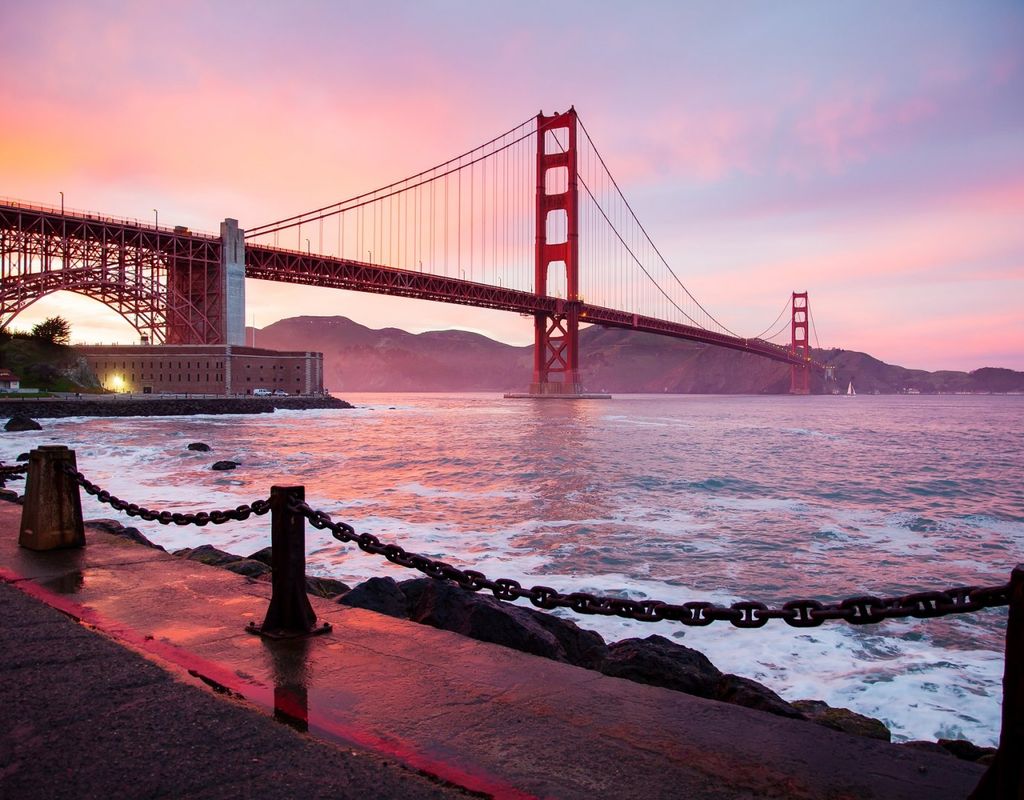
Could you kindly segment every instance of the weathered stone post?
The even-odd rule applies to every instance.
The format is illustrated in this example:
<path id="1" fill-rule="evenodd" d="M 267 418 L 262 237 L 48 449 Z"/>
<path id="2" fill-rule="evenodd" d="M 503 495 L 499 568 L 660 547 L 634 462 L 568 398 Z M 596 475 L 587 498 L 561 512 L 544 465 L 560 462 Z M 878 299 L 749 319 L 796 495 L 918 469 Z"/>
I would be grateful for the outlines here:
<path id="1" fill-rule="evenodd" d="M 272 598 L 263 624 L 259 627 L 252 622 L 247 629 L 268 638 L 292 638 L 326 633 L 331 627 L 327 622 L 316 628 L 316 617 L 306 592 L 305 571 L 305 517 L 291 508 L 291 501 L 304 501 L 304 486 L 271 486 L 272 542 Z"/>
<path id="2" fill-rule="evenodd" d="M 77 468 L 75 452 L 62 445 L 40 446 L 30 452 L 24 504 L 22 512 L 19 542 L 21 546 L 34 550 L 83 547 L 85 540 L 79 485 L 65 471 L 65 467 Z"/>
<path id="3" fill-rule="evenodd" d="M 997 753 L 994 760 L 971 795 L 969 800 L 982 800 L 1024 797 L 1024 563 L 1013 569 L 1010 584 L 1010 598 L 1006 637 L 1001 731 Z"/>

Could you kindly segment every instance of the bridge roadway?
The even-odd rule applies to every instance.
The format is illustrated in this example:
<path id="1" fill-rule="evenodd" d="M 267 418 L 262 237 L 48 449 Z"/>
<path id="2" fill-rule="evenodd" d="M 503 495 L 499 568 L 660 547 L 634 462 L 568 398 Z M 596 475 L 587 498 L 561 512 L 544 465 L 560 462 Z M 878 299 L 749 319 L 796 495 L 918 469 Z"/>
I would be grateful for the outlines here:
<path id="1" fill-rule="evenodd" d="M 565 300 L 513 289 L 427 273 L 394 268 L 249 243 L 246 247 L 246 277 L 445 302 L 527 314 L 542 312 L 550 314 L 561 312 L 569 305 Z M 583 303 L 578 304 L 580 322 L 681 338 L 751 353 L 792 365 L 823 368 L 818 362 L 808 362 L 790 353 L 787 348 L 759 339 L 746 339 L 719 333 L 694 326 Z"/>
<path id="2" fill-rule="evenodd" d="M 943 800 L 966 797 L 984 769 L 948 755 L 909 749 L 747 709 L 607 676 L 388 616 L 311 597 L 316 614 L 334 624 L 330 634 L 301 642 L 270 643 L 243 632 L 247 622 L 262 619 L 269 599 L 269 585 L 87 528 L 86 548 L 38 553 L 17 546 L 20 506 L 0 501 L 0 738 L 0 797 L 52 798 L 182 796 L 216 798 L 267 797 L 461 797 L 468 790 L 478 797 L 643 800 L 753 798 Z M 269 722 L 271 715 L 306 734 Z"/>
<path id="3" fill-rule="evenodd" d="M 567 306 L 566 301 L 529 292 L 418 271 L 407 270 L 252 243 L 246 243 L 245 275 L 249 278 L 374 293 L 479 307 L 524 314 L 561 312 Z M 116 259 L 119 250 L 158 252 L 170 258 L 201 258 L 207 263 L 219 262 L 220 236 L 177 228 L 159 227 L 131 220 L 0 200 L 0 243 L 9 235 L 13 244 L 0 244 L 0 256 L 13 251 L 18 242 L 32 236 L 33 256 L 49 264 L 60 257 L 61 248 L 55 244 L 66 238 L 81 245 L 71 248 L 79 258 Z M 580 322 L 680 338 L 755 354 L 784 363 L 821 369 L 825 366 L 816 361 L 805 361 L 786 348 L 763 340 L 735 337 L 694 326 L 584 303 L 577 304 Z M 122 310 L 133 302 L 123 286 L 115 285 L 118 273 L 117 263 L 104 263 L 74 270 L 46 269 L 39 271 L 5 270 L 0 279 L 17 283 L 13 295 L 33 298 L 60 289 L 83 292 Z M 144 295 L 159 296 L 157 287 L 147 286 Z M 144 280 L 152 283 L 152 274 L 147 273 Z M 136 305 L 145 306 L 145 302 L 136 297 Z M 90 242 L 95 246 L 87 249 L 82 243 Z"/>

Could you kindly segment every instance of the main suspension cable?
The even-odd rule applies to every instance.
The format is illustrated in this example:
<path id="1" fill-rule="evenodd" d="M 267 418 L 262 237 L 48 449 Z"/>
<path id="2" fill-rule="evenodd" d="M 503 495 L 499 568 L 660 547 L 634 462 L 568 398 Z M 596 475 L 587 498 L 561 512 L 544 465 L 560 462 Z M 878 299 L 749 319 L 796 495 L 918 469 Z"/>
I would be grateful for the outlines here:
<path id="1" fill-rule="evenodd" d="M 536 118 L 532 117 L 500 135 L 462 154 L 406 178 L 364 193 L 316 209 L 250 228 L 246 232 L 246 237 L 261 235 L 292 226 L 285 223 L 298 223 L 316 220 L 346 210 L 359 207 L 358 205 L 348 205 L 365 198 L 373 196 L 370 202 L 395 194 L 395 192 L 377 198 L 378 194 L 419 179 L 426 175 L 448 167 L 454 163 L 459 162 L 457 170 L 473 164 L 480 160 L 503 150 L 531 135 L 533 131 L 484 156 L 466 164 L 461 163 L 463 159 L 517 132 L 522 128 L 535 122 Z M 456 170 L 449 170 L 439 175 L 435 175 L 429 180 L 434 180 L 449 174 Z M 337 209 L 329 214 L 324 214 L 320 217 L 315 216 L 331 209 Z M 405 186 L 403 190 L 414 187 Z M 420 185 L 429 181 L 421 181 Z"/>

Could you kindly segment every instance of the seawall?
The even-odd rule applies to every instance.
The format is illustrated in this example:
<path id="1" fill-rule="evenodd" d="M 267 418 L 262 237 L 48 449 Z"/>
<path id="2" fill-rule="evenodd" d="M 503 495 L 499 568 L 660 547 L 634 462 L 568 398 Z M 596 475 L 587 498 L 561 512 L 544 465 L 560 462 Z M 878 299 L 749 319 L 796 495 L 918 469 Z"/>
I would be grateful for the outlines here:
<path id="1" fill-rule="evenodd" d="M 247 414 L 272 413 L 277 409 L 305 410 L 314 409 L 353 409 L 351 404 L 337 398 L 300 396 L 284 397 L 208 397 L 203 398 L 147 396 L 134 395 L 127 398 L 123 396 L 103 396 L 96 398 L 76 398 L 6 399 L 0 400 L 0 418 L 9 418 L 15 414 L 22 414 L 32 418 L 143 416 L 173 416 L 207 414 Z"/>

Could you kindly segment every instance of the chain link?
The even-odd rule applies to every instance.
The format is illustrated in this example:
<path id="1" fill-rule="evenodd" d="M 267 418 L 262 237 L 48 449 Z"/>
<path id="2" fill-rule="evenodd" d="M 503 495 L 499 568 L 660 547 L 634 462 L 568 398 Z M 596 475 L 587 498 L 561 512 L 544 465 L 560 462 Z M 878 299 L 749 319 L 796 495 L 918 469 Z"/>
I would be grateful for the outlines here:
<path id="1" fill-rule="evenodd" d="M 159 511 L 126 502 L 88 480 L 84 475 L 67 464 L 63 464 L 61 468 L 89 494 L 96 497 L 99 501 L 127 514 L 148 521 L 154 521 L 164 525 L 175 524 L 181 526 L 191 525 L 204 526 L 211 523 L 217 525 L 230 521 L 244 521 L 252 515 L 260 516 L 269 512 L 271 508 L 269 500 L 257 500 L 231 509 L 183 513 L 164 510 Z"/>
<path id="2" fill-rule="evenodd" d="M 469 592 L 488 590 L 499 600 L 513 601 L 524 597 L 540 609 L 567 608 L 582 614 L 613 616 L 648 622 L 671 620 L 690 626 L 705 626 L 717 621 L 726 621 L 738 628 L 759 628 L 777 618 L 794 627 L 818 627 L 828 620 L 841 620 L 854 625 L 879 623 L 887 619 L 914 617 L 923 618 L 970 612 L 1009 604 L 1009 583 L 992 587 L 960 586 L 941 591 L 930 591 L 891 597 L 863 595 L 828 604 L 812 599 L 794 599 L 775 609 L 757 601 L 739 601 L 727 607 L 704 601 L 671 604 L 656 600 L 637 601 L 582 592 L 563 593 L 546 586 L 522 587 L 519 582 L 506 578 L 490 579 L 481 572 L 456 568 L 444 562 L 409 552 L 397 544 L 384 543 L 370 533 L 357 534 L 350 524 L 334 521 L 324 511 L 314 509 L 304 502 L 293 500 L 289 506 L 292 511 L 303 515 L 315 529 L 330 530 L 335 539 L 343 543 L 354 543 L 365 552 L 382 556 L 392 563 L 421 572 L 433 578 L 450 580 Z"/>
<path id="3" fill-rule="evenodd" d="M 9 466 L 0 465 L 0 479 L 11 476 L 14 476 L 27 473 L 29 466 L 28 464 L 24 464 L 20 465 L 7 465 Z"/>

